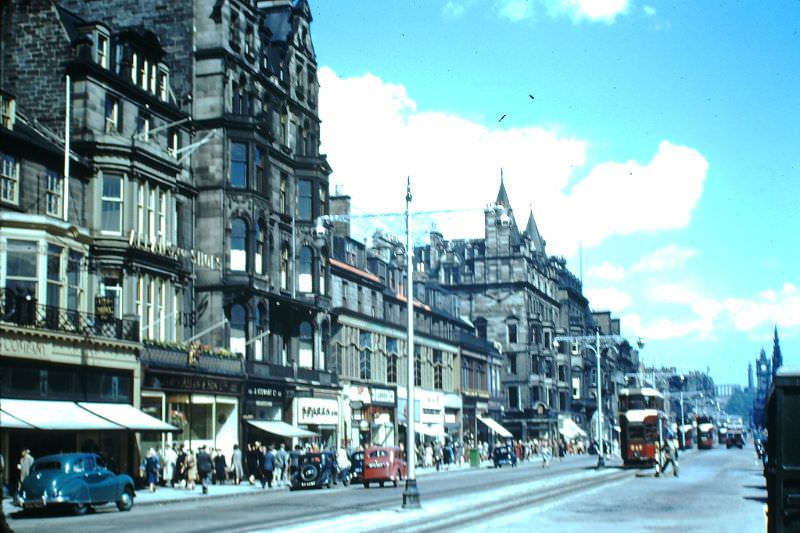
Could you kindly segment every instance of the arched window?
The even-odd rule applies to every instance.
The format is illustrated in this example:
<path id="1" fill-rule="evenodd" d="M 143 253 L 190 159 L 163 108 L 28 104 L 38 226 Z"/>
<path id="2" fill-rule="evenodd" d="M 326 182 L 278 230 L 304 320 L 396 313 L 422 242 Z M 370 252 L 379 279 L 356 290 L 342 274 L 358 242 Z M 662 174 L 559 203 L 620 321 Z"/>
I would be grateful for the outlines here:
<path id="1" fill-rule="evenodd" d="M 235 218 L 232 220 L 231 233 L 230 256 L 230 270 L 242 271 L 246 270 L 247 259 L 247 224 L 242 218 Z"/>
<path id="2" fill-rule="evenodd" d="M 235 304 L 231 307 L 230 316 L 230 337 L 229 348 L 232 353 L 244 354 L 246 350 L 246 338 L 247 316 L 246 310 L 244 306 L 239 304 Z"/>
<path id="3" fill-rule="evenodd" d="M 320 253 L 319 264 L 319 293 L 322 295 L 326 295 L 326 283 L 327 261 L 327 251 L 323 249 Z"/>
<path id="4" fill-rule="evenodd" d="M 298 363 L 300 367 L 313 368 L 313 345 L 314 335 L 313 328 L 310 322 L 305 321 L 300 324 Z"/>
<path id="5" fill-rule="evenodd" d="M 254 266 L 256 274 L 262 274 L 268 271 L 266 265 L 267 255 L 265 246 L 266 238 L 266 226 L 263 220 L 260 219 L 256 227 L 256 245 L 254 262 L 256 262 Z"/>
<path id="6" fill-rule="evenodd" d="M 259 361 L 263 361 L 264 359 L 265 333 L 268 329 L 266 320 L 267 312 L 264 304 L 259 304 L 256 309 L 254 324 L 255 324 L 255 335 L 253 343 L 254 347 L 254 360 Z"/>
<path id="7" fill-rule="evenodd" d="M 284 244 L 281 249 L 280 262 L 280 287 L 283 291 L 288 289 L 288 281 L 289 259 L 289 249 L 288 244 Z"/>
<path id="8" fill-rule="evenodd" d="M 303 246 L 300 250 L 300 266 L 298 280 L 298 291 L 307 293 L 313 291 L 312 270 L 313 253 L 310 246 Z"/>

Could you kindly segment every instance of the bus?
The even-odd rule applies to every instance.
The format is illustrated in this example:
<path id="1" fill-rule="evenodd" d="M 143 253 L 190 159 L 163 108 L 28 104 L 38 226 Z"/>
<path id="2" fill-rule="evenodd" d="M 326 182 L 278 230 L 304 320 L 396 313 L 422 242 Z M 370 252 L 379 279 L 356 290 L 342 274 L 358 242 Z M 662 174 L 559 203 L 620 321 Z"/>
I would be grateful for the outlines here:
<path id="1" fill-rule="evenodd" d="M 622 460 L 625 466 L 651 466 L 657 463 L 667 435 L 667 429 L 666 424 L 668 419 L 665 409 L 665 399 L 659 391 L 652 388 L 645 387 L 621 389 L 618 397 Z"/>

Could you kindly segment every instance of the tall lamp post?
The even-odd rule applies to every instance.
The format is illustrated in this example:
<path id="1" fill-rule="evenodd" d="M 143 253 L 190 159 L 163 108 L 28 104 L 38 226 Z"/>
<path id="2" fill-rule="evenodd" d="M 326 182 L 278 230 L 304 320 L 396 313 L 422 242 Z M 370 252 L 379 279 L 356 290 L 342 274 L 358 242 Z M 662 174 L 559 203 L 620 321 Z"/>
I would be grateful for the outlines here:
<path id="1" fill-rule="evenodd" d="M 598 327 L 594 336 L 557 336 L 554 341 L 571 343 L 577 342 L 581 345 L 583 349 L 588 349 L 594 352 L 596 358 L 597 374 L 596 384 L 597 416 L 597 425 L 596 434 L 599 442 L 597 468 L 605 467 L 605 459 L 603 437 L 603 418 L 602 387 L 601 383 L 602 379 L 601 351 L 603 347 L 613 350 L 618 353 L 617 345 L 624 341 L 623 337 L 612 335 L 601 335 Z M 601 346 L 601 340 L 604 342 Z"/>

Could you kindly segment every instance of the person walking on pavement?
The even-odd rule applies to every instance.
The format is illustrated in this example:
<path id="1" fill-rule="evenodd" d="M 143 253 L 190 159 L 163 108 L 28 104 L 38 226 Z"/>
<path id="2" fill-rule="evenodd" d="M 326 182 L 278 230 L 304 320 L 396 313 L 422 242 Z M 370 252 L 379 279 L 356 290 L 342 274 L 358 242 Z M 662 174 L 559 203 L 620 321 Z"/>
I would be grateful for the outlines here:
<path id="1" fill-rule="evenodd" d="M 437 441 L 434 448 L 434 460 L 437 473 L 441 468 L 443 457 L 443 447 L 441 443 Z"/>
<path id="2" fill-rule="evenodd" d="M 231 460 L 232 466 L 232 470 L 234 477 L 234 481 L 237 486 L 240 484 L 244 476 L 243 475 L 242 452 L 238 445 L 239 444 L 234 444 L 232 456 Z"/>
<path id="3" fill-rule="evenodd" d="M 227 466 L 225 457 L 220 449 L 216 449 L 213 459 L 214 468 L 215 472 L 215 482 L 221 485 L 225 484 L 226 478 Z"/>
<path id="4" fill-rule="evenodd" d="M 285 443 L 281 443 L 279 448 L 276 453 L 280 459 L 283 466 L 282 467 L 281 478 L 279 478 L 279 481 L 288 483 L 289 479 L 288 471 L 289 469 L 289 463 L 290 457 L 288 452 L 285 448 Z"/>
<path id="5" fill-rule="evenodd" d="M 175 445 L 167 446 L 167 447 L 164 453 L 163 478 L 164 482 L 167 486 L 171 486 L 173 483 L 174 471 L 176 466 L 178 455 L 175 449 Z"/>
<path id="6" fill-rule="evenodd" d="M 273 444 L 268 447 L 270 448 L 265 449 L 263 453 L 262 466 L 262 477 L 261 479 L 262 487 L 263 489 L 267 484 L 270 489 L 272 487 L 275 465 L 275 457 Z"/>
<path id="7" fill-rule="evenodd" d="M 150 492 L 155 492 L 161 465 L 157 454 L 153 448 L 150 448 L 146 457 L 144 467 L 147 484 Z"/>
<path id="8" fill-rule="evenodd" d="M 255 441 L 257 442 L 248 444 L 248 448 L 246 458 L 247 472 L 250 485 L 255 485 L 256 478 L 261 476 L 261 462 L 260 458 L 261 454 L 260 447 L 260 441 Z"/>
<path id="9" fill-rule="evenodd" d="M 185 475 L 186 485 L 188 489 L 193 491 L 195 487 L 195 484 L 198 478 L 198 470 L 196 456 L 191 448 L 187 450 L 185 462 Z"/>
<path id="10" fill-rule="evenodd" d="M 178 451 L 175 468 L 172 481 L 174 486 L 185 487 L 186 475 L 186 459 L 187 455 L 183 444 L 181 444 Z"/>
<path id="11" fill-rule="evenodd" d="M 664 464 L 657 468 L 656 477 L 659 477 L 662 473 L 666 473 L 667 468 L 672 465 L 674 478 L 679 476 L 679 467 L 677 457 L 677 448 L 672 438 L 666 438 L 664 448 L 665 453 L 664 458 Z"/>
<path id="12" fill-rule="evenodd" d="M 208 494 L 208 486 L 213 467 L 212 461 L 211 457 L 207 451 L 206 446 L 201 446 L 197 455 L 197 470 L 202 487 L 202 494 Z"/>
<path id="13" fill-rule="evenodd" d="M 34 462 L 34 458 L 31 454 L 29 448 L 24 448 L 21 453 L 19 462 L 17 466 L 19 473 L 19 482 L 18 489 L 22 483 L 30 474 L 31 468 Z"/>

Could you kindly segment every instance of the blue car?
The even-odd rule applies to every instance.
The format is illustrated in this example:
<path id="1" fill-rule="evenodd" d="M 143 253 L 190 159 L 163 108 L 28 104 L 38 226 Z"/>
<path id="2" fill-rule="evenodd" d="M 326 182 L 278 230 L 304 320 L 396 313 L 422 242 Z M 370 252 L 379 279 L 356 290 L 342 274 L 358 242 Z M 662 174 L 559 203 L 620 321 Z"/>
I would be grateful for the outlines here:
<path id="1" fill-rule="evenodd" d="M 33 463 L 29 476 L 24 480 L 16 497 L 15 504 L 25 510 L 38 509 L 57 506 L 70 508 L 75 514 L 85 514 L 91 506 L 115 503 L 120 511 L 127 511 L 132 508 L 135 496 L 133 479 L 127 475 L 118 475 L 108 470 L 101 456 L 91 453 L 69 453 L 41 457 Z"/>
<path id="2" fill-rule="evenodd" d="M 332 453 L 327 451 L 316 453 L 300 453 L 294 452 L 290 453 L 290 471 L 289 475 L 290 485 L 290 490 L 304 489 L 309 488 L 330 488 L 335 481 L 336 474 L 338 470 L 335 457 Z"/>
<path id="3" fill-rule="evenodd" d="M 493 463 L 495 468 L 499 468 L 505 465 L 517 466 L 517 458 L 513 446 L 508 444 L 496 446 L 493 451 Z"/>

